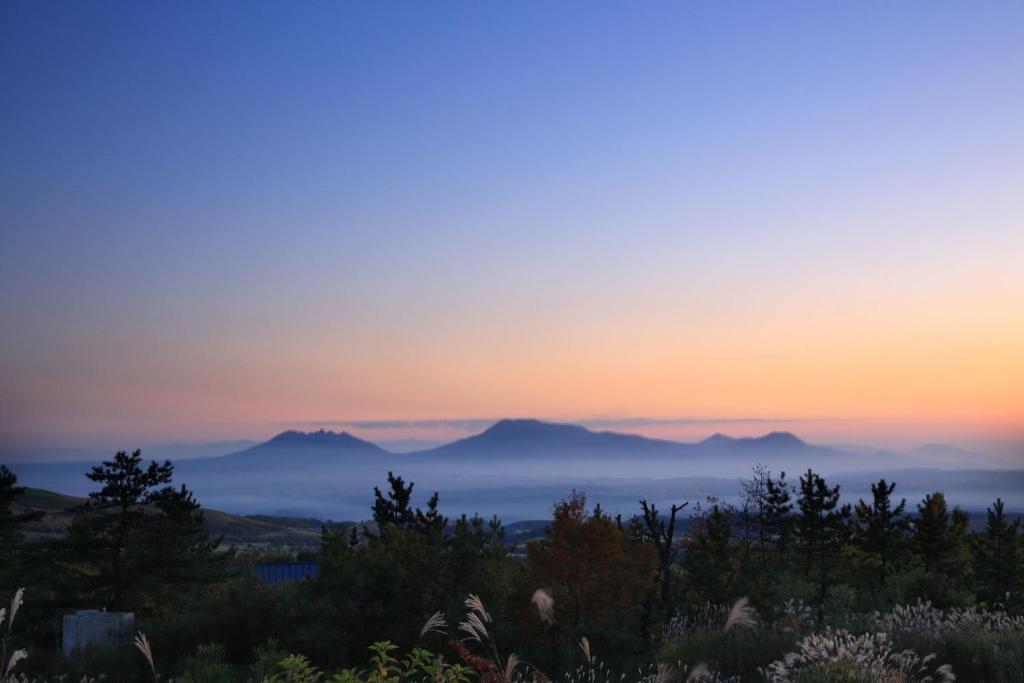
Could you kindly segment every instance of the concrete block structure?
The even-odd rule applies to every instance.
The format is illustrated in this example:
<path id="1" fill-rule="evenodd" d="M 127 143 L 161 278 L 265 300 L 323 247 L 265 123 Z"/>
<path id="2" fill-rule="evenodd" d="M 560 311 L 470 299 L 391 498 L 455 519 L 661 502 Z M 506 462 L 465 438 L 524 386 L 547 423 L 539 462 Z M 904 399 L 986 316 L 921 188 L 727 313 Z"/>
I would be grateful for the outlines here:
<path id="1" fill-rule="evenodd" d="M 95 610 L 81 610 L 63 617 L 63 652 L 65 656 L 71 657 L 75 650 L 82 650 L 95 647 L 109 647 L 118 645 L 127 641 L 131 638 L 135 622 L 134 612 L 110 612 Z"/>

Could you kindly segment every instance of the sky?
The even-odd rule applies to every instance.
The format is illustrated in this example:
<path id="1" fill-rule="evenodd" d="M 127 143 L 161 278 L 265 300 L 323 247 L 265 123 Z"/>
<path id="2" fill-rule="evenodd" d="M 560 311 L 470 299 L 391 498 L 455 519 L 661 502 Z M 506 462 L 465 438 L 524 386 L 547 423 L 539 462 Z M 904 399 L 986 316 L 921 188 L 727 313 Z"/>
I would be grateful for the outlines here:
<path id="1" fill-rule="evenodd" d="M 811 438 L 876 443 L 1024 443 L 1024 4 L 1018 2 L 776 3 L 50 2 L 0 2 L 0 449 L 263 438 L 285 425 L 378 424 L 365 430 L 383 438 L 426 438 L 451 421 L 517 416 L 618 421 L 658 435 L 761 432 L 781 423 Z"/>

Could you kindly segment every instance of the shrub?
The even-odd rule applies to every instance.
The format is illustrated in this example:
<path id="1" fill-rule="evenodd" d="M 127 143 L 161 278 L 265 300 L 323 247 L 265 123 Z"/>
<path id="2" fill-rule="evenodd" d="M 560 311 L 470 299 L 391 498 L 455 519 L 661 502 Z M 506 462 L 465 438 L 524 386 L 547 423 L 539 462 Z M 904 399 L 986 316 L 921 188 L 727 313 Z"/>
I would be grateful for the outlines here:
<path id="1" fill-rule="evenodd" d="M 798 642 L 796 650 L 773 662 L 764 671 L 765 677 L 772 683 L 805 683 L 809 681 L 846 681 L 852 683 L 863 681 L 874 681 L 898 683 L 946 683 L 956 680 L 949 664 L 934 667 L 935 654 L 921 657 L 913 650 L 893 652 L 888 636 L 883 633 L 854 635 L 844 630 L 809 635 Z"/>
<path id="2" fill-rule="evenodd" d="M 233 667 L 225 661 L 225 652 L 222 646 L 215 644 L 206 644 L 199 647 L 194 655 L 186 658 L 182 676 L 178 679 L 179 683 L 234 683 L 238 677 Z"/>

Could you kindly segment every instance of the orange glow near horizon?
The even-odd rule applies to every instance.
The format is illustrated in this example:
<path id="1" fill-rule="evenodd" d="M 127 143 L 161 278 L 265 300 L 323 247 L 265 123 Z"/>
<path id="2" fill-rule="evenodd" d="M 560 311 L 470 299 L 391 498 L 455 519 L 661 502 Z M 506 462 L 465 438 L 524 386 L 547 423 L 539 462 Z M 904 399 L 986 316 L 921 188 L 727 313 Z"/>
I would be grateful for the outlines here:
<path id="1" fill-rule="evenodd" d="M 768 3 L 668 3 L 639 10 L 622 3 L 545 11 L 517 4 L 369 11 L 351 3 L 281 4 L 233 18 L 231 31 L 211 31 L 203 8 L 138 2 L 111 12 L 103 3 L 69 3 L 60 22 L 44 4 L 18 2 L 0 26 L 5 123 L 0 136 L 0 454 L 16 449 L 266 437 L 284 425 L 530 416 L 557 420 L 651 418 L 682 421 L 634 429 L 681 438 L 787 428 L 811 440 L 885 443 L 1024 441 L 1024 2 L 976 8 L 968 2 L 928 7 L 834 5 L 794 8 Z M 459 436 L 466 429 L 368 430 L 367 436 Z"/>

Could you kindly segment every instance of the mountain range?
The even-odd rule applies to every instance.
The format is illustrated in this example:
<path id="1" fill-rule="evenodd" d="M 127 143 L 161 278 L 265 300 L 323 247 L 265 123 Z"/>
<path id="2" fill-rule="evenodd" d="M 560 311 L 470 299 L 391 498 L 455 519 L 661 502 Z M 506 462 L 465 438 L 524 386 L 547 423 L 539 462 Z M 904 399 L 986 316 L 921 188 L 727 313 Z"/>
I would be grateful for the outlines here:
<path id="1" fill-rule="evenodd" d="M 457 512 L 499 513 L 521 517 L 542 517 L 556 499 L 574 487 L 602 493 L 604 499 L 624 505 L 647 492 L 668 491 L 663 482 L 674 481 L 676 490 L 725 497 L 735 494 L 736 480 L 758 463 L 790 473 L 790 480 L 809 467 L 827 475 L 841 473 L 851 481 L 866 482 L 876 472 L 901 468 L 908 472 L 925 465 L 974 468 L 997 488 L 1009 480 L 977 468 L 988 465 L 983 456 L 936 445 L 906 453 L 868 452 L 810 444 L 788 432 L 772 432 L 759 437 L 735 438 L 717 433 L 699 442 L 686 443 L 530 419 L 503 419 L 477 434 L 433 448 L 398 454 L 344 431 L 285 431 L 267 441 L 217 456 L 175 461 L 175 478 L 191 487 L 204 503 L 232 512 L 358 519 L 365 516 L 373 486 L 382 484 L 389 470 L 417 483 L 417 490 L 440 490 Z M 82 475 L 92 463 L 80 461 L 61 463 L 9 463 L 23 484 L 80 496 L 93 485 Z M 928 481 L 945 478 L 954 484 L 957 477 L 947 470 L 945 475 L 929 474 Z"/>

